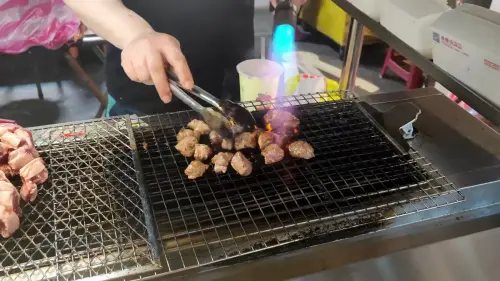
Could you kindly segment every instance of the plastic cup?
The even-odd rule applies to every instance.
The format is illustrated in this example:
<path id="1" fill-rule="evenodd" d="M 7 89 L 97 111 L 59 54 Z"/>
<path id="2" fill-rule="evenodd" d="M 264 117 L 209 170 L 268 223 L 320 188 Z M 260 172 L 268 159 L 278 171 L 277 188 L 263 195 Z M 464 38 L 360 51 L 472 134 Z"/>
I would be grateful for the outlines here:
<path id="1" fill-rule="evenodd" d="M 283 67 L 279 64 L 270 60 L 256 59 L 248 60 L 242 62 L 237 65 L 237 70 L 239 74 L 240 88 L 240 95 L 241 101 L 264 100 L 272 99 L 277 97 L 280 80 L 280 78 L 283 72 Z"/>

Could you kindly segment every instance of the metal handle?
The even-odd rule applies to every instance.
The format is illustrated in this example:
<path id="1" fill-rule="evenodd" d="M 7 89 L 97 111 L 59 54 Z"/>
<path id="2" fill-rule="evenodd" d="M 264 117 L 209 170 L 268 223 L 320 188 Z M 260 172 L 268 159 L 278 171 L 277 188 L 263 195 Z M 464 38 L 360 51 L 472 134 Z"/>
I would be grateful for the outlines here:
<path id="1" fill-rule="evenodd" d="M 185 92 L 184 92 L 175 80 L 169 79 L 170 87 L 174 95 L 195 111 L 199 113 L 203 112 L 205 108 L 200 104 L 197 102 Z"/>
<path id="2" fill-rule="evenodd" d="M 220 99 L 217 98 L 201 88 L 201 87 L 195 85 L 192 90 L 185 90 L 187 91 L 191 94 L 201 99 L 220 110 L 221 110 Z M 169 79 L 174 81 L 178 87 L 181 87 L 177 75 L 169 70 L 167 70 L 167 75 Z"/>

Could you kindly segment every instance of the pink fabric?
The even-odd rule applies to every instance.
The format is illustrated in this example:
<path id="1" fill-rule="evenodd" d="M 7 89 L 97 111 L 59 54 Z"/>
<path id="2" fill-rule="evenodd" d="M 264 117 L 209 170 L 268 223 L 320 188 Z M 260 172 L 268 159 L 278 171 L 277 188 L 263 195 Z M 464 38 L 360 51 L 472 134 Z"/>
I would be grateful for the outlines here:
<path id="1" fill-rule="evenodd" d="M 43 46 L 50 49 L 57 49 L 70 40 L 73 36 L 79 32 L 80 21 L 70 8 L 66 6 L 62 0 L 0 0 L 0 53 L 5 53 L 14 54 L 21 53 L 34 46 Z"/>

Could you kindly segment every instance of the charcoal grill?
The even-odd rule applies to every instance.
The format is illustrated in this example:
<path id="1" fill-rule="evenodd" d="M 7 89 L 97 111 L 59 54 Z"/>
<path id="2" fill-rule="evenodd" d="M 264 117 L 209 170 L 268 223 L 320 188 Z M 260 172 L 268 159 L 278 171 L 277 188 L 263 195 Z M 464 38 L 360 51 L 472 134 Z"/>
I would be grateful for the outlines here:
<path id="1" fill-rule="evenodd" d="M 379 225 L 392 218 L 459 202 L 465 199 L 448 180 L 415 151 L 402 152 L 373 121 L 354 98 L 341 98 L 345 93 L 320 93 L 289 97 L 269 101 L 243 103 L 261 121 L 264 110 L 270 106 L 291 108 L 301 121 L 300 133 L 294 138 L 307 140 L 315 149 L 316 157 L 310 160 L 288 159 L 267 167 L 259 155 L 250 151 L 255 171 L 248 177 L 240 177 L 233 170 L 221 176 L 210 171 L 198 180 L 189 180 L 183 173 L 189 162 L 175 150 L 176 133 L 191 120 L 198 117 L 194 112 L 187 111 L 136 118 L 127 117 L 39 128 L 33 130 L 38 148 L 48 164 L 50 179 L 40 190 L 39 198 L 34 204 L 23 206 L 23 226 L 12 238 L 0 241 L 0 259 L 3 269 L 0 280 L 75 279 L 94 277 L 102 279 L 118 277 L 126 279 L 156 273 L 169 273 L 220 262 L 230 263 L 235 257 L 244 258 L 271 249 L 281 249 L 321 235 L 373 224 Z"/>

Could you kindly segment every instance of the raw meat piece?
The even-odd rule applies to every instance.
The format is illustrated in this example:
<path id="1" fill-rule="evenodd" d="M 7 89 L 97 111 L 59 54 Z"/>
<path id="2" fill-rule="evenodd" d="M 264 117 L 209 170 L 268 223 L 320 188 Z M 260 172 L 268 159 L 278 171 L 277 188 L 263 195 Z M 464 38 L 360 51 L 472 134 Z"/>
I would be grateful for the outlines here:
<path id="1" fill-rule="evenodd" d="M 211 130 L 209 126 L 203 121 L 196 119 L 194 119 L 188 123 L 187 127 L 193 130 L 198 132 L 203 135 L 208 134 Z"/>
<path id="2" fill-rule="evenodd" d="M 4 238 L 8 238 L 18 229 L 20 225 L 20 221 L 18 215 L 11 209 L 7 208 L 4 206 L 0 205 L 0 234 Z"/>
<path id="3" fill-rule="evenodd" d="M 193 160 L 186 169 L 185 171 L 185 175 L 187 175 L 189 179 L 195 179 L 201 177 L 205 172 L 209 166 L 209 165 L 203 163 L 197 160 Z"/>
<path id="4" fill-rule="evenodd" d="M 19 219 L 19 215 L 21 212 L 19 205 L 19 194 L 17 190 L 10 182 L 2 180 L 0 183 L 0 235 L 5 238 L 10 237 L 19 227 L 20 223 Z M 1 174 L 0 177 L 5 179 L 5 175 Z"/>
<path id="5" fill-rule="evenodd" d="M 213 130 L 215 131 L 211 131 L 209 135 L 210 141 L 212 145 L 217 145 L 222 143 L 222 138 L 220 134 L 217 131 Z"/>
<path id="6" fill-rule="evenodd" d="M 27 202 L 32 202 L 36 199 L 38 191 L 37 185 L 31 181 L 27 181 L 25 182 L 24 182 L 20 190 L 20 194 L 22 199 Z"/>
<path id="7" fill-rule="evenodd" d="M 6 145 L 1 142 L 0 143 L 0 163 L 6 161 L 6 160 L 8 157 L 10 148 Z"/>
<path id="8" fill-rule="evenodd" d="M 21 211 L 19 203 L 20 203 L 20 199 L 19 194 L 16 188 L 8 181 L 0 181 L 0 206 L 3 206 L 14 211 L 17 215 L 21 215 Z"/>
<path id="9" fill-rule="evenodd" d="M 284 151 L 279 145 L 275 144 L 270 144 L 263 150 L 261 154 L 264 156 L 265 160 L 265 164 L 272 164 L 278 162 L 282 160 L 285 154 Z"/>
<path id="10" fill-rule="evenodd" d="M 241 176 L 247 176 L 251 174 L 253 169 L 252 164 L 241 152 L 237 152 L 233 157 L 231 160 L 231 165 L 235 171 L 236 170 Z"/>
<path id="11" fill-rule="evenodd" d="M 212 154 L 212 150 L 208 145 L 202 144 L 196 144 L 195 147 L 194 157 L 196 160 L 203 161 L 209 159 Z"/>
<path id="12" fill-rule="evenodd" d="M 236 137 L 235 140 L 235 150 L 239 150 L 247 148 L 256 148 L 257 144 L 256 135 L 252 133 L 248 132 L 244 132 Z"/>
<path id="13" fill-rule="evenodd" d="M 294 142 L 289 145 L 288 149 L 290 153 L 291 156 L 297 158 L 310 159 L 314 157 L 315 157 L 313 147 L 308 143 L 304 141 L 300 140 Z"/>
<path id="14" fill-rule="evenodd" d="M 227 152 L 219 152 L 218 154 L 213 157 L 211 161 L 214 166 L 214 171 L 217 173 L 225 173 L 227 172 L 227 168 L 232 157 L 233 157 L 233 153 Z"/>
<path id="15" fill-rule="evenodd" d="M 11 132 L 5 132 L 1 137 L 0 139 L 3 143 L 9 147 L 14 149 L 18 148 L 21 144 L 23 140 L 18 136 L 15 134 Z"/>
<path id="16" fill-rule="evenodd" d="M 200 135 L 200 133 L 196 131 L 194 131 L 190 129 L 182 128 L 177 135 L 177 141 L 179 142 L 183 139 L 189 136 L 193 136 L 197 138 L 199 141 Z"/>
<path id="17" fill-rule="evenodd" d="M 195 151 L 195 147 L 198 142 L 197 138 L 193 136 L 188 136 L 180 141 L 175 147 L 183 156 L 187 157 L 191 157 L 193 156 Z"/>
<path id="18" fill-rule="evenodd" d="M 7 177 L 5 173 L 2 171 L 0 171 L 0 181 L 10 182 Z"/>
<path id="19" fill-rule="evenodd" d="M 258 144 L 260 149 L 262 150 L 269 145 L 273 143 L 274 139 L 274 134 L 271 132 L 263 132 L 258 138 Z"/>
<path id="20" fill-rule="evenodd" d="M 11 132 L 12 133 L 16 130 L 17 126 L 15 124 L 11 124 L 9 123 L 7 124 L 1 124 L 0 127 L 0 137 L 7 132 Z"/>
<path id="21" fill-rule="evenodd" d="M 46 168 L 42 159 L 40 158 L 36 158 L 31 161 L 22 168 L 20 170 L 20 175 L 23 181 L 23 183 L 26 182 L 30 181 L 34 183 L 35 184 L 41 184 L 45 182 L 47 180 L 48 176 L 48 172 Z"/>
<path id="22" fill-rule="evenodd" d="M 10 152 L 8 159 L 8 163 L 10 167 L 14 170 L 19 170 L 35 158 L 33 155 L 34 148 L 27 146 L 29 145 L 24 145 L 17 149 Z"/>
<path id="23" fill-rule="evenodd" d="M 290 112 L 283 110 L 274 109 L 269 111 L 265 114 L 264 119 L 266 124 L 270 124 L 273 130 L 280 128 L 285 128 L 286 130 L 290 130 L 297 129 L 298 128 L 300 124 L 300 120 Z"/>
<path id="24" fill-rule="evenodd" d="M 15 135 L 19 137 L 22 141 L 30 147 L 34 147 L 32 136 L 31 132 L 23 128 L 19 128 L 14 131 Z"/>
<path id="25" fill-rule="evenodd" d="M 221 148 L 225 150 L 232 150 L 233 148 L 233 140 L 231 139 L 223 139 L 222 141 Z"/>
<path id="26" fill-rule="evenodd" d="M 7 177 L 11 177 L 16 175 L 20 172 L 17 170 L 15 170 L 11 168 L 8 164 L 0 164 L 0 172 L 4 173 Z"/>

